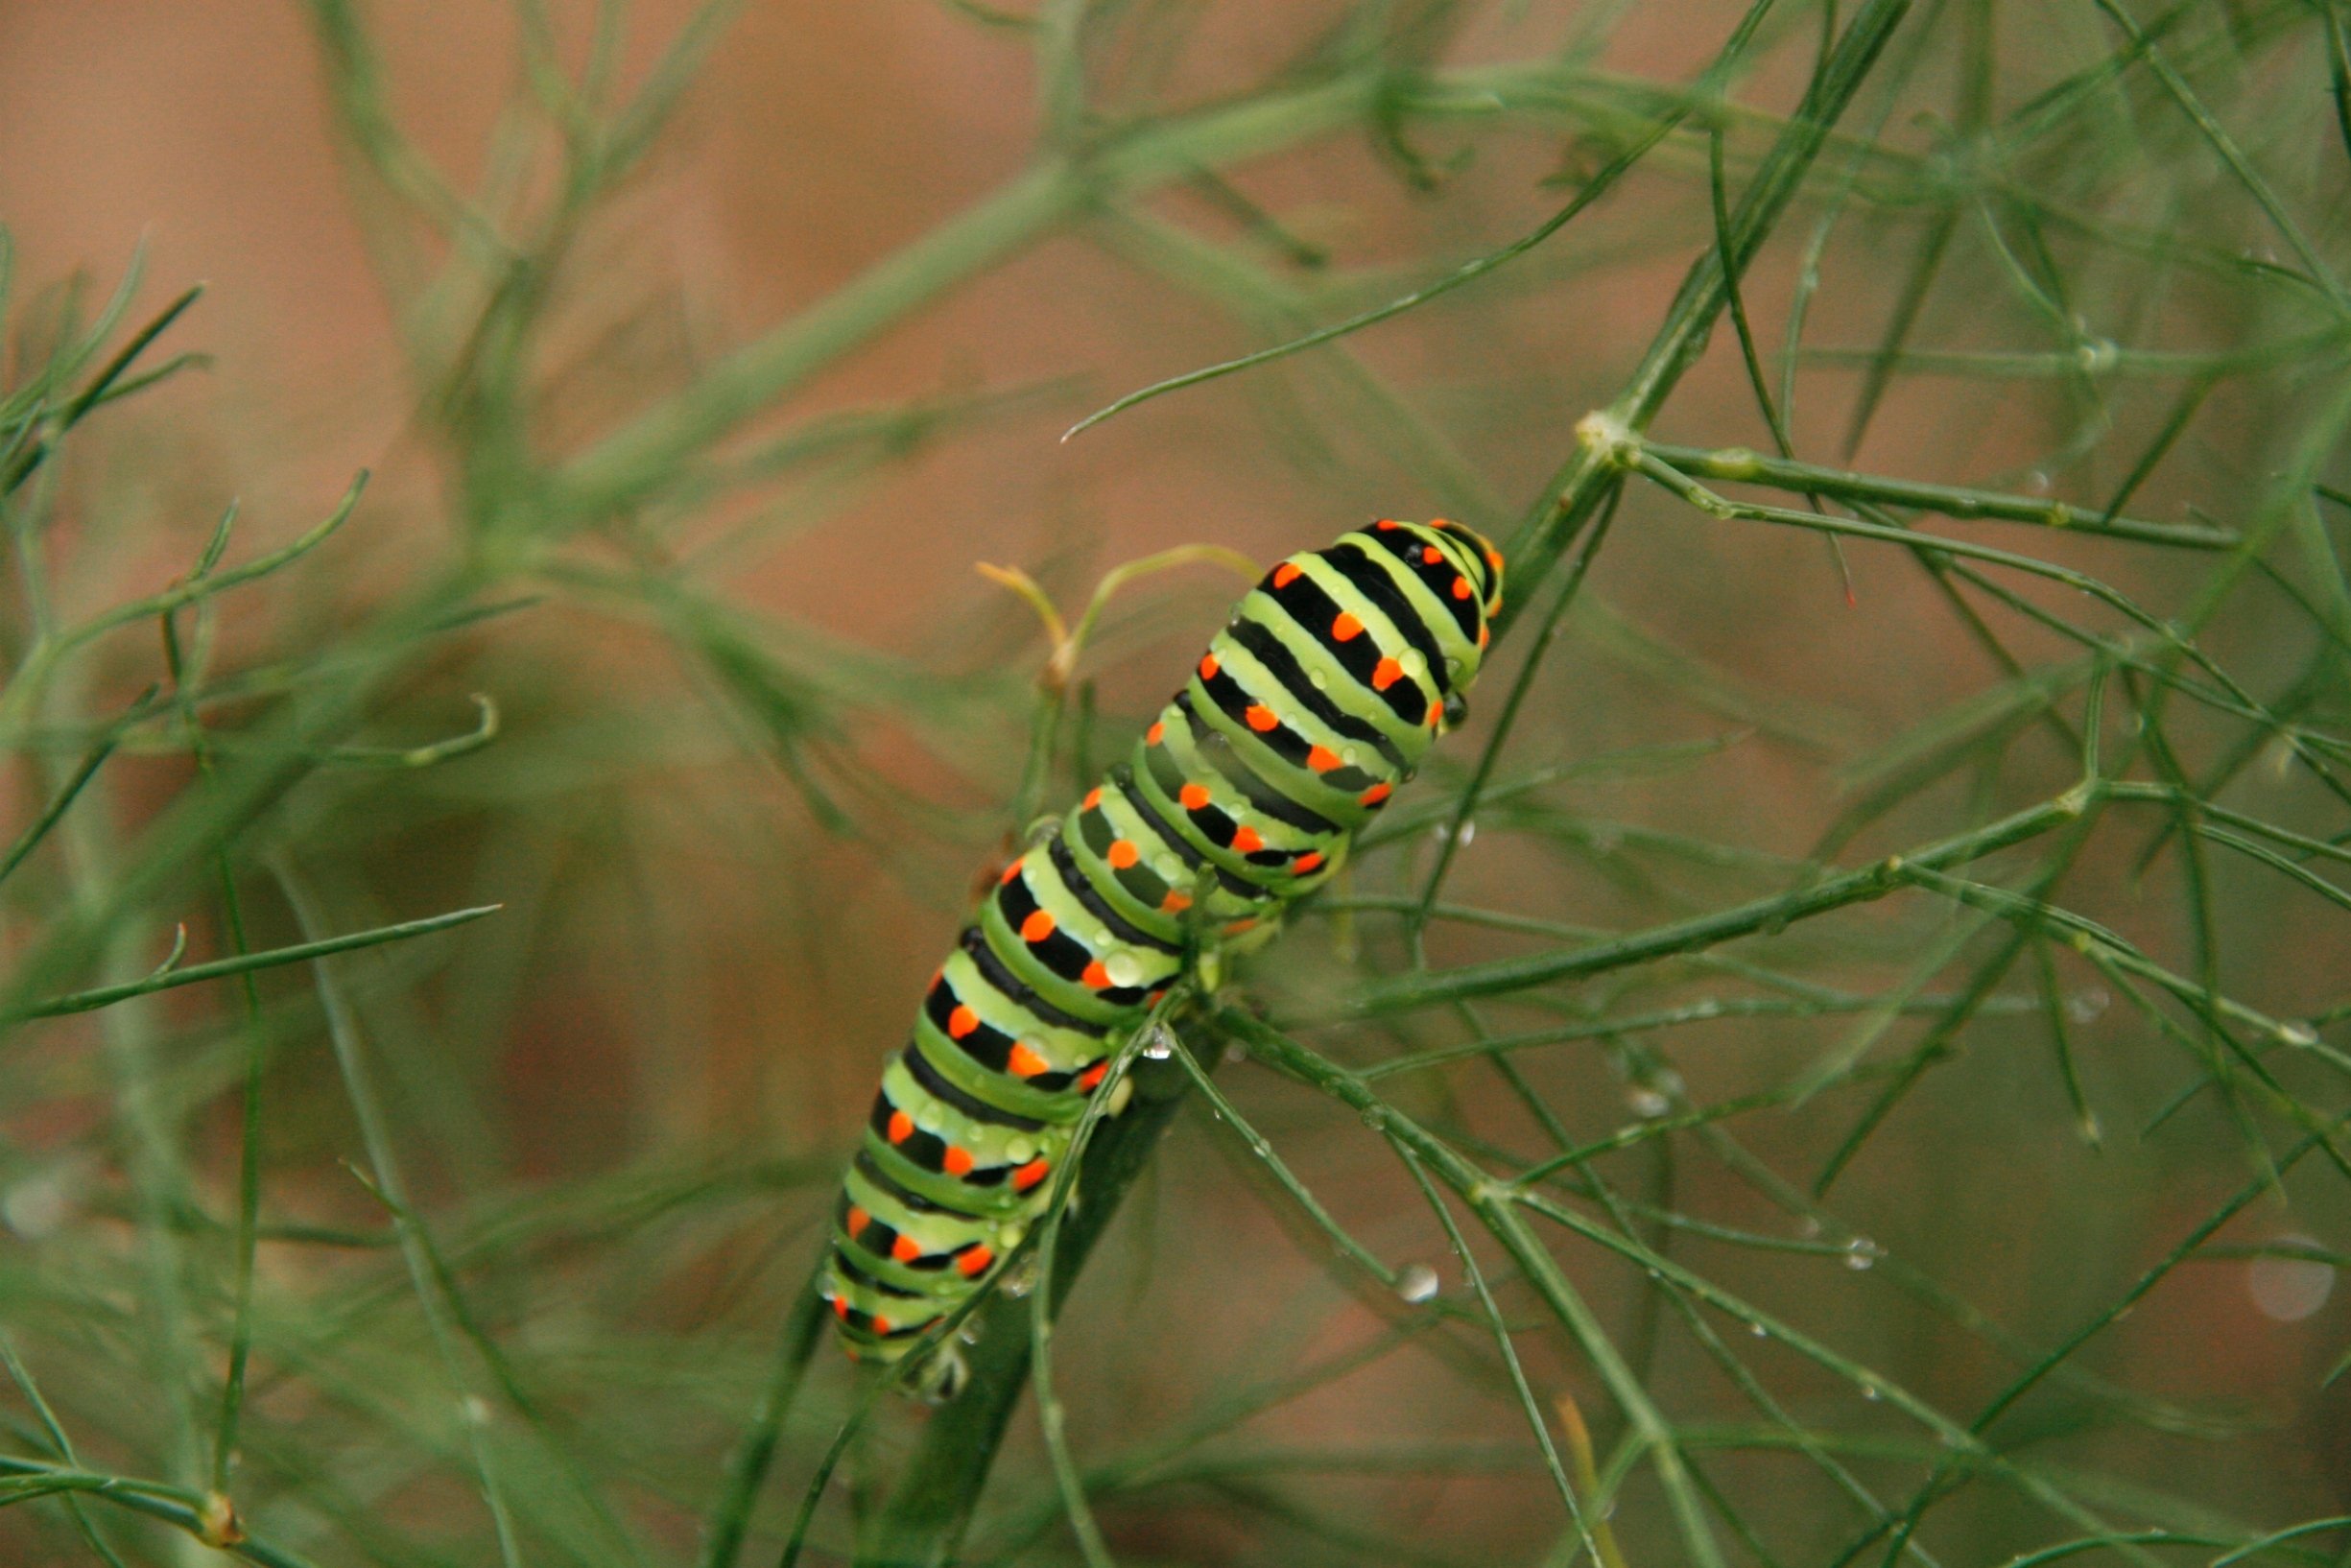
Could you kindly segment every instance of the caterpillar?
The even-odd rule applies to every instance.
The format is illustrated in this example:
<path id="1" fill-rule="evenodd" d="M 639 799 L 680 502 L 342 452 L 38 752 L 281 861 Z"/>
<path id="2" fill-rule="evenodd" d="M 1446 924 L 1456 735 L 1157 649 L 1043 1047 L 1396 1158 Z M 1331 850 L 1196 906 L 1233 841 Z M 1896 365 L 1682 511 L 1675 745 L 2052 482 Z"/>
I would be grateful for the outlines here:
<path id="1" fill-rule="evenodd" d="M 1163 991 L 1218 944 L 1262 941 L 1285 908 L 1337 872 L 1356 834 L 1413 772 L 1437 734 L 1460 723 L 1502 601 L 1503 557 L 1460 523 L 1382 520 L 1280 562 L 1254 586 L 1131 752 L 1005 869 L 928 986 L 910 1041 L 888 1059 L 861 1144 L 844 1176 L 819 1288 L 851 1356 L 891 1364 L 1000 1271 L 1039 1211 L 1089 1099 Z M 926 1392 L 950 1397 L 962 1369 L 951 1350 L 921 1369 Z"/>

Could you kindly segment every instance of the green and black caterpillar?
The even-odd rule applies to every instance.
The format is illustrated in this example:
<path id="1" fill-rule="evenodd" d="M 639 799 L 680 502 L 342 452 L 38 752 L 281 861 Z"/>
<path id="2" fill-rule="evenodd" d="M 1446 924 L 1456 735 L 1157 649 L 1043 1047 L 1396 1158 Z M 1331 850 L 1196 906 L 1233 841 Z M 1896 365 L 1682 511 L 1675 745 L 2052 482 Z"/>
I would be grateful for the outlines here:
<path id="1" fill-rule="evenodd" d="M 1127 760 L 1007 868 L 932 981 L 910 1042 L 887 1062 L 863 1143 L 845 1177 L 821 1290 L 851 1355 L 890 1363 L 989 1279 L 1024 1236 L 1092 1094 L 1160 995 L 1209 944 L 1251 934 L 1337 871 L 1357 833 L 1414 771 L 1437 734 L 1460 721 L 1501 602 L 1503 558 L 1481 536 L 1456 523 L 1380 520 L 1319 550 L 1289 557 L 1256 584 Z"/>

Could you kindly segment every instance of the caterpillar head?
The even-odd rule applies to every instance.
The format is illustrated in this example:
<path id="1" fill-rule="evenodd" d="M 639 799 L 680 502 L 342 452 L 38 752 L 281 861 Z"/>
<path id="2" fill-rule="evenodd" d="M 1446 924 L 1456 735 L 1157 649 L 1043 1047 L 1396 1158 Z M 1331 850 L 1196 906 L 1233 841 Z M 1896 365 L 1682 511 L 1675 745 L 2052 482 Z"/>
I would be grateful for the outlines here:
<path id="1" fill-rule="evenodd" d="M 1475 611 L 1469 618 L 1473 630 L 1470 634 L 1448 639 L 1449 688 L 1438 727 L 1441 732 L 1458 726 L 1467 717 L 1466 689 L 1474 679 L 1490 640 L 1490 621 L 1503 607 L 1504 557 L 1483 535 L 1460 523 L 1438 517 L 1418 528 L 1443 552 L 1460 577 L 1454 591 L 1465 590 Z M 1457 623 L 1447 630 L 1460 630 Z"/>
<path id="2" fill-rule="evenodd" d="M 1482 582 L 1483 613 L 1489 618 L 1499 613 L 1503 603 L 1505 561 L 1501 552 L 1482 535 L 1463 524 L 1446 519 L 1434 519 L 1430 525 L 1456 545 L 1465 564 L 1472 570 L 1473 580 Z"/>

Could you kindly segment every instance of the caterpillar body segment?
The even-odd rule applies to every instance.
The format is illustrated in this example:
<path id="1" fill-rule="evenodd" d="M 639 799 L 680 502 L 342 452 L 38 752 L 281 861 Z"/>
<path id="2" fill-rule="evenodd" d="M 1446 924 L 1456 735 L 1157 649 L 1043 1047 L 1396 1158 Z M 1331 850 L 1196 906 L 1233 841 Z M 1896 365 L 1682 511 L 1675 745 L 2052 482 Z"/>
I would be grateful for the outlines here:
<path id="1" fill-rule="evenodd" d="M 1281 562 L 1253 587 L 1133 749 L 1000 876 L 930 984 L 909 1042 L 888 1061 L 862 1144 L 844 1179 L 820 1288 L 851 1356 L 891 1363 L 1003 1268 L 1041 1208 L 1089 1100 L 1155 1001 L 1190 967 L 1270 938 L 1285 906 L 1327 881 L 1343 863 L 1354 836 L 1414 772 L 1437 734 L 1460 721 L 1501 604 L 1503 559 L 1484 538 L 1455 523 L 1380 521 Z M 932 1392 L 953 1392 L 953 1357 L 926 1369 Z"/>

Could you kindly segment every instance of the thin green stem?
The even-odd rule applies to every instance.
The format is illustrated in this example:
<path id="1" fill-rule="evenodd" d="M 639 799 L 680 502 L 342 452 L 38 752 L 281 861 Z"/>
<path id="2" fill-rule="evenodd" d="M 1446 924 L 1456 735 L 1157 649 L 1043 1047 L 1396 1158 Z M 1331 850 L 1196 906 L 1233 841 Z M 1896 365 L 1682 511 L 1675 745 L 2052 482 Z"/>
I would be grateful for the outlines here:
<path id="1" fill-rule="evenodd" d="M 494 914 L 503 906 L 491 905 L 460 910 L 387 926 L 178 967 L 169 967 L 135 981 L 77 992 L 27 1004 L 0 1017 L 9 1022 L 57 1016 L 97 1010 L 153 992 L 318 959 L 337 954 L 433 934 Z"/>

